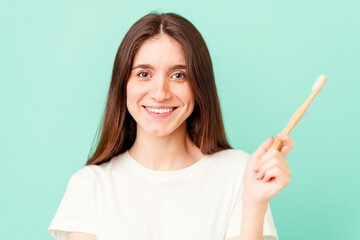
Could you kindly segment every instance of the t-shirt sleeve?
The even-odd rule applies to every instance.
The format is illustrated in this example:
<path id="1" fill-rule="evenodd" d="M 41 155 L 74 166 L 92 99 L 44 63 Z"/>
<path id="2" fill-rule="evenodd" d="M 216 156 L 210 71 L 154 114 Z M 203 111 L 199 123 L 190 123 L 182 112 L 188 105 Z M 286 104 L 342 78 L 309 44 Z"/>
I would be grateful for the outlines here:
<path id="1" fill-rule="evenodd" d="M 84 167 L 84 168 L 74 173 L 70 178 L 64 195 L 54 217 L 51 222 L 48 228 L 48 232 L 57 240 L 68 240 L 68 232 L 80 232 L 94 234 L 95 236 L 94 212 L 92 204 L 91 189 L 92 180 L 88 167 Z"/>

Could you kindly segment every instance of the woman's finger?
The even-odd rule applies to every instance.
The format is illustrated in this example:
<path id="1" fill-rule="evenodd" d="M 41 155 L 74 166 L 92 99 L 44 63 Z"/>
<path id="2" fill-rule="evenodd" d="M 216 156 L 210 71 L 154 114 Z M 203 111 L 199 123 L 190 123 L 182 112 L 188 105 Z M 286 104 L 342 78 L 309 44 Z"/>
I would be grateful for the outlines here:
<path id="1" fill-rule="evenodd" d="M 282 142 L 283 142 L 283 146 L 281 147 L 280 151 L 283 155 L 285 157 L 287 156 L 290 151 L 291 151 L 295 144 L 293 140 L 291 139 L 289 135 L 284 134 L 280 133 L 279 132 L 276 136 L 276 138 Z"/>
<path id="2" fill-rule="evenodd" d="M 274 148 L 270 148 L 257 162 L 255 165 L 253 170 L 256 172 L 258 172 L 259 168 L 266 162 L 270 159 L 280 155 L 281 154 L 278 150 Z"/>
<path id="3" fill-rule="evenodd" d="M 262 179 L 264 176 L 266 171 L 267 171 L 272 168 L 277 166 L 282 169 L 282 171 L 286 172 L 289 168 L 289 164 L 281 157 L 283 156 L 277 156 L 279 157 L 274 157 L 270 159 L 263 163 L 264 164 L 260 166 L 256 175 L 257 180 L 258 179 Z"/>
<path id="4" fill-rule="evenodd" d="M 267 151 L 272 144 L 274 140 L 274 139 L 272 136 L 269 138 L 261 144 L 259 148 L 252 154 L 252 158 L 257 159 L 255 160 L 259 160 Z"/>
<path id="5" fill-rule="evenodd" d="M 290 182 L 290 170 L 285 172 L 280 167 L 276 166 L 266 171 L 262 181 L 266 182 L 273 178 L 278 186 L 281 188 L 283 188 L 287 186 Z"/>

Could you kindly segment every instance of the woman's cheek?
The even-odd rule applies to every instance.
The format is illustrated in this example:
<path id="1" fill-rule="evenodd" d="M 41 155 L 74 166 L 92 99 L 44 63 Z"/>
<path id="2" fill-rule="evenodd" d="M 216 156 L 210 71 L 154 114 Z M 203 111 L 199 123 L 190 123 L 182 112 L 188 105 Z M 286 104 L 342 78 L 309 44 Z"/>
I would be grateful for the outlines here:
<path id="1" fill-rule="evenodd" d="M 138 84 L 134 84 L 133 82 L 129 82 L 127 86 L 127 99 L 129 102 L 130 100 L 132 104 L 136 104 L 137 102 L 141 100 L 146 93 L 146 89 Z"/>
<path id="2" fill-rule="evenodd" d="M 182 87 L 177 90 L 177 94 L 178 96 L 182 101 L 186 103 L 191 102 L 195 99 L 194 98 L 191 88 L 189 84 L 184 84 Z"/>

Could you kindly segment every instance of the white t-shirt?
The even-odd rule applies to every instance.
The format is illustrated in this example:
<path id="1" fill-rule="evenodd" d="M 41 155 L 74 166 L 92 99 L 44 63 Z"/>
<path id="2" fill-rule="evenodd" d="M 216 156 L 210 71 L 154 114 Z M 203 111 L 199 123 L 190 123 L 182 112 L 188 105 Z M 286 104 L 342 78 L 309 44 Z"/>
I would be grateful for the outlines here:
<path id="1" fill-rule="evenodd" d="M 242 183 L 243 175 L 249 154 L 240 150 L 230 149 L 207 155 L 187 168 L 171 171 L 159 171 L 150 169 L 142 165 L 132 158 L 127 151 L 114 157 L 108 162 L 98 165 L 85 166 L 73 174 L 70 179 L 65 193 L 55 215 L 50 224 L 48 231 L 56 240 L 66 240 L 68 232 L 81 232 L 95 234 L 98 240 L 223 240 L 240 235 L 242 211 Z M 263 239 L 272 240 L 278 238 L 269 205 L 264 220 Z"/>

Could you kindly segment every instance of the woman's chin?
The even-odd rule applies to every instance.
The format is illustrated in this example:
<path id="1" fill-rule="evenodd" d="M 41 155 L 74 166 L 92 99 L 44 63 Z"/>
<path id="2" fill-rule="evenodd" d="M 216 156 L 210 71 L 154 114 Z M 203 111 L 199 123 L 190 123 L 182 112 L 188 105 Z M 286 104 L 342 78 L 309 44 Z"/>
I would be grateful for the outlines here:
<path id="1" fill-rule="evenodd" d="M 147 128 L 143 128 L 143 129 L 148 135 L 156 137 L 163 137 L 168 135 L 174 131 L 172 130 L 167 128 L 161 127 L 151 126 Z"/>
<path id="2" fill-rule="evenodd" d="M 141 126 L 141 129 L 137 129 L 144 132 L 148 135 L 156 137 L 163 137 L 168 136 L 175 133 L 175 132 L 179 133 L 179 131 L 185 131 L 186 133 L 186 124 L 178 126 L 175 124 L 158 124 L 154 123 L 150 124 L 146 123 L 148 124 Z"/>

